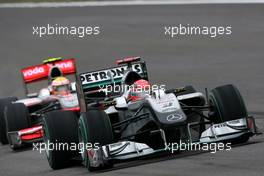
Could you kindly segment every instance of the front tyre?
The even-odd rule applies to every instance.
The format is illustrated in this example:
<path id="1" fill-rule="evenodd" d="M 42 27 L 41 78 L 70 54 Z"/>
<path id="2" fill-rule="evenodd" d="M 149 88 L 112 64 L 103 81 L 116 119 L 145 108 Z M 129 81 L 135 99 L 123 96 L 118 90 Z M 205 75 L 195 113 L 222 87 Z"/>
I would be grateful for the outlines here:
<path id="1" fill-rule="evenodd" d="M 17 98 L 15 97 L 10 97 L 6 98 L 0 99 L 0 141 L 3 145 L 8 144 L 8 141 L 6 131 L 6 126 L 4 114 L 4 109 L 5 111 L 6 106 L 17 100 Z"/>
<path id="2" fill-rule="evenodd" d="M 212 120 L 216 123 L 222 123 L 222 122 L 234 120 L 248 117 L 248 115 L 247 110 L 242 97 L 239 91 L 235 86 L 231 85 L 225 85 L 216 88 L 212 90 L 210 95 L 209 96 L 209 102 L 214 108 L 213 107 L 214 116 Z"/>
<path id="3" fill-rule="evenodd" d="M 215 123 L 223 123 L 223 122 L 235 120 L 243 118 L 247 118 L 248 116 L 247 110 L 242 97 L 239 91 L 235 86 L 231 85 L 225 85 L 216 88 L 212 90 L 209 96 L 209 102 L 210 104 L 213 108 L 211 112 L 210 111 L 210 116 L 211 120 Z M 249 135 L 244 135 L 240 137 L 231 141 L 231 142 L 236 143 L 243 143 L 249 140 Z"/>
<path id="4" fill-rule="evenodd" d="M 47 113 L 43 119 L 43 128 L 44 136 L 43 138 L 45 146 L 46 154 L 50 167 L 55 170 L 64 168 L 70 165 L 70 160 L 73 158 L 78 156 L 78 152 L 77 148 L 73 148 L 73 151 L 71 147 L 73 145 L 77 146 L 78 142 L 78 122 L 77 117 L 75 113 L 70 111 L 53 111 L 48 113 Z"/>
<path id="5" fill-rule="evenodd" d="M 28 128 L 31 126 L 30 117 L 28 110 L 28 108 L 22 103 L 15 103 L 7 105 L 5 112 L 6 131 L 7 133 L 9 132 L 13 132 L 18 131 L 23 129 Z M 23 146 L 22 145 L 18 145 L 13 143 L 12 140 L 9 139 L 8 138 L 11 149 L 16 150 Z"/>
<path id="6" fill-rule="evenodd" d="M 107 168 L 111 168 L 113 165 L 111 162 L 104 160 L 102 151 L 100 147 L 104 145 L 113 143 L 113 136 L 112 127 L 109 118 L 105 112 L 97 109 L 91 109 L 86 112 L 81 114 L 81 116 L 79 120 L 79 143 L 85 145 L 83 146 L 87 146 L 89 145 L 93 147 L 90 149 L 85 148 L 81 151 L 82 155 L 83 163 L 88 169 L 89 171 L 93 171 Z M 95 160 L 95 158 L 99 158 L 101 160 L 100 161 Z"/>

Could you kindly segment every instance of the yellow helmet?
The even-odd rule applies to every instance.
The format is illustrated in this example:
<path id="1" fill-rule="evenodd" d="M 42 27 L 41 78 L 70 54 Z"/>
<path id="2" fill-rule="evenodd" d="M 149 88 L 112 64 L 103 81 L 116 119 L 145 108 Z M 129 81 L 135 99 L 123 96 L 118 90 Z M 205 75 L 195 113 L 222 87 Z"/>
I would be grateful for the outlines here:
<path id="1" fill-rule="evenodd" d="M 52 90 L 52 94 L 59 95 L 65 95 L 69 93 L 70 92 L 70 88 L 69 86 L 70 82 L 67 78 L 63 77 L 58 77 L 54 79 L 51 84 Z"/>
<path id="2" fill-rule="evenodd" d="M 70 83 L 70 81 L 65 77 L 58 77 L 54 79 L 51 84 L 52 87 L 55 86 L 69 85 Z"/>

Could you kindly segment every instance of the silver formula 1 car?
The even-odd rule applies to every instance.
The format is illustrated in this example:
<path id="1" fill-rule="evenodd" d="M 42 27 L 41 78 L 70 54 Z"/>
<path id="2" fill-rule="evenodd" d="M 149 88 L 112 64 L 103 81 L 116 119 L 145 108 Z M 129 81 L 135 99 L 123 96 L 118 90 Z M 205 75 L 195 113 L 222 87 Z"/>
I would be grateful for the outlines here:
<path id="1" fill-rule="evenodd" d="M 206 95 L 196 91 L 192 86 L 188 86 L 174 89 L 159 89 L 150 91 L 142 98 L 132 102 L 129 96 L 130 89 L 123 89 L 118 92 L 110 90 L 109 86 L 130 86 L 139 80 L 148 80 L 146 64 L 137 57 L 133 58 L 126 58 L 118 61 L 118 67 L 78 74 L 77 89 L 81 110 L 81 114 L 79 120 L 69 115 L 66 120 L 62 121 L 62 118 L 53 118 L 55 112 L 47 115 L 44 120 L 44 138 L 45 143 L 53 143 L 82 144 L 79 152 L 70 150 L 47 150 L 47 157 L 50 165 L 54 170 L 68 166 L 70 160 L 76 157 L 80 157 L 84 165 L 91 171 L 112 167 L 116 160 L 124 160 L 152 154 L 157 152 L 166 151 L 166 147 L 170 143 L 179 143 L 183 141 L 187 143 L 199 143 L 226 142 L 241 143 L 245 142 L 252 136 L 257 133 L 255 122 L 253 117 L 248 114 L 242 98 L 237 88 L 232 85 L 228 85 L 220 86 L 212 90 Z"/>
<path id="2" fill-rule="evenodd" d="M 79 108 L 77 96 L 75 89 L 75 83 L 68 80 L 64 75 L 68 77 L 73 76 L 73 79 L 76 71 L 75 60 L 73 59 L 69 59 L 63 60 L 59 58 L 51 58 L 44 61 L 43 64 L 29 67 L 22 69 L 21 71 L 25 88 L 26 98 L 17 100 L 17 98 L 5 98 L 0 100 L 0 127 L 1 143 L 5 144 L 9 143 L 11 148 L 14 150 L 35 142 L 42 140 L 43 135 L 42 128 L 42 118 L 45 113 L 60 109 L 64 111 L 71 111 L 77 114 L 79 113 Z M 41 90 L 37 93 L 31 92 L 37 90 L 35 89 Z M 57 85 L 52 86 L 53 83 L 57 83 Z M 32 84 L 36 84 L 33 87 Z"/>

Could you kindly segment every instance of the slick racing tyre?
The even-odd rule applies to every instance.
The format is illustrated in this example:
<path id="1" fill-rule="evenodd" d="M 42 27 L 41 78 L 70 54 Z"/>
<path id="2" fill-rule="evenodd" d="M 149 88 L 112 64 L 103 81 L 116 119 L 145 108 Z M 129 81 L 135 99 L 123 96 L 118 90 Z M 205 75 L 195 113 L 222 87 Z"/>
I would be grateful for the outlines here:
<path id="1" fill-rule="evenodd" d="M 13 103 L 15 104 L 11 104 L 7 105 L 5 114 L 6 128 L 7 133 L 9 132 L 18 131 L 22 129 L 29 128 L 30 126 L 29 113 L 27 107 L 22 103 Z M 10 139 L 8 139 L 9 141 L 10 147 L 14 150 L 19 148 L 21 146 L 16 146 L 15 143 L 14 145 Z"/>
<path id="2" fill-rule="evenodd" d="M 79 143 L 83 143 L 85 147 L 86 144 L 91 144 L 93 148 L 93 149 L 87 152 L 87 150 L 85 149 L 81 151 L 82 153 L 83 164 L 87 167 L 89 171 L 93 171 L 103 169 L 109 168 L 113 167 L 113 163 L 105 161 L 103 161 L 97 165 L 91 165 L 92 159 L 91 159 L 95 154 L 97 155 L 101 155 L 97 157 L 102 158 L 102 154 L 100 150 L 100 146 L 113 143 L 113 135 L 112 128 L 108 115 L 103 111 L 102 111 L 95 108 L 94 109 L 90 109 L 86 112 L 81 115 L 79 122 Z M 93 155 L 93 156 L 89 156 L 89 153 L 93 153 Z"/>
<path id="3" fill-rule="evenodd" d="M 8 144 L 8 141 L 6 133 L 6 125 L 4 115 L 4 111 L 6 106 L 12 102 L 16 101 L 18 99 L 15 97 L 8 97 L 10 98 L 6 98 L 0 99 L 0 141 L 4 146 L 4 144 Z"/>
<path id="4" fill-rule="evenodd" d="M 247 110 L 242 97 L 239 91 L 235 86 L 231 85 L 225 85 L 216 88 L 212 90 L 209 96 L 209 101 L 210 105 L 212 105 L 213 109 L 210 115 L 211 120 L 215 123 L 222 123 L 228 121 L 244 118 L 247 118 L 248 116 Z M 246 142 L 249 138 L 248 134 L 232 141 L 234 143 L 241 143 Z"/>
<path id="5" fill-rule="evenodd" d="M 216 123 L 221 123 L 226 121 L 237 120 L 235 119 L 245 118 L 248 116 L 246 108 L 242 97 L 240 93 L 236 87 L 232 85 L 225 85 L 216 88 L 212 90 L 210 95 L 209 96 L 209 103 L 214 107 L 213 109 L 214 113 L 214 117 L 212 120 Z"/>
<path id="6" fill-rule="evenodd" d="M 44 141 L 46 154 L 50 167 L 55 170 L 64 168 L 70 165 L 71 159 L 78 156 L 78 148 L 71 148 L 72 144 L 73 145 L 77 146 L 78 142 L 78 121 L 77 117 L 75 113 L 71 111 L 54 111 L 47 113 L 43 119 L 43 129 L 44 135 L 43 139 Z"/>

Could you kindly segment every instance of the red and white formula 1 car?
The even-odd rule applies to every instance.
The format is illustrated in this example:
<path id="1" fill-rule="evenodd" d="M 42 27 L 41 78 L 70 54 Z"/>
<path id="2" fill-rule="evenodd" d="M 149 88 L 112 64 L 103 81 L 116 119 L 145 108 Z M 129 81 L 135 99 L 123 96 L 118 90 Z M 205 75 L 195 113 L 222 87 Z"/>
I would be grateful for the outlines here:
<path id="1" fill-rule="evenodd" d="M 48 112 L 58 110 L 71 111 L 74 113 L 79 113 L 79 107 L 75 86 L 75 82 L 70 82 L 74 77 L 76 70 L 75 60 L 73 59 L 50 58 L 46 60 L 40 65 L 28 67 L 21 70 L 25 87 L 26 98 L 18 100 L 16 97 L 12 97 L 0 99 L 0 140 L 3 145 L 9 143 L 11 148 L 14 150 L 33 142 L 41 141 L 43 137 L 42 126 L 42 116 Z M 32 89 L 41 90 L 37 93 L 32 93 Z M 63 76 L 67 76 L 67 78 Z"/>

